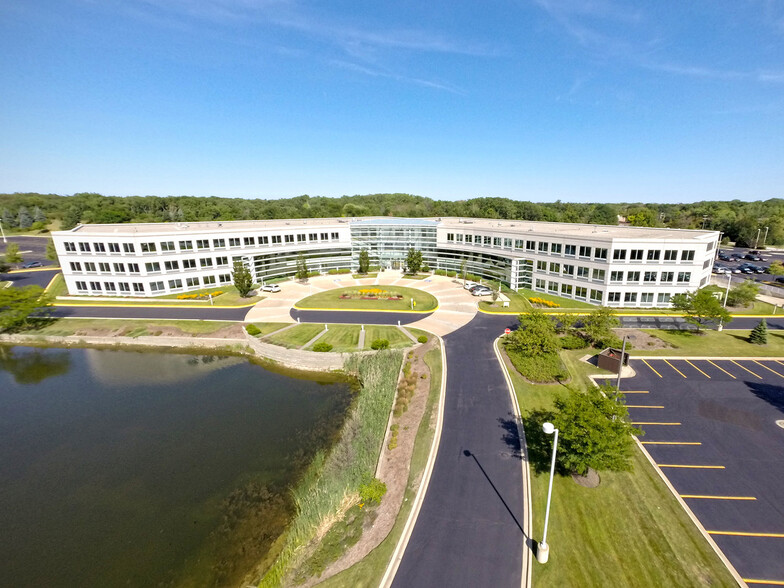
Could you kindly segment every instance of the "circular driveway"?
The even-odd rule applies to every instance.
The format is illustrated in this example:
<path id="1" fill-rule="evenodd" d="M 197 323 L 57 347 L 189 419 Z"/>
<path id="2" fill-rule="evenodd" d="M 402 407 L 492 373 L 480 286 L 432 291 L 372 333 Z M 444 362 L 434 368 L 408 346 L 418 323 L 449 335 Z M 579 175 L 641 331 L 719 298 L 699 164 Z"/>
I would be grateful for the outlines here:
<path id="1" fill-rule="evenodd" d="M 398 320 L 405 324 L 443 336 L 456 330 L 471 321 L 476 314 L 478 299 L 463 288 L 461 280 L 434 275 L 422 280 L 406 279 L 397 271 L 386 271 L 373 278 L 354 279 L 349 275 L 330 275 L 311 278 L 305 284 L 294 281 L 281 283 L 281 292 L 273 293 L 250 309 L 245 318 L 245 322 L 295 322 L 297 317 L 306 322 L 347 322 L 373 324 L 397 324 Z M 309 311 L 294 309 L 296 302 L 310 295 L 327 290 L 355 286 L 370 286 L 374 285 L 397 286 L 420 289 L 438 298 L 439 307 L 430 313 L 348 311 L 335 308 L 334 315 L 332 311 Z"/>

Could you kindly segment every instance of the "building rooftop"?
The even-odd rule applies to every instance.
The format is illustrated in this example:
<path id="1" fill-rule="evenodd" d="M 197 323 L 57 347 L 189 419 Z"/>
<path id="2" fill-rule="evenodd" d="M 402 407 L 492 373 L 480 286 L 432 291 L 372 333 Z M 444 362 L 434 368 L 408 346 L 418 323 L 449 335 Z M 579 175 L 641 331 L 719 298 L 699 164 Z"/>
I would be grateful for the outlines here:
<path id="1" fill-rule="evenodd" d="M 719 233 L 715 231 L 565 223 L 518 220 L 504 220 L 448 217 L 436 218 L 363 217 L 359 218 L 325 218 L 216 221 L 152 223 L 96 224 L 80 225 L 69 231 L 57 231 L 60 235 L 69 234 L 73 235 L 84 234 L 110 236 L 129 235 L 165 235 L 230 232 L 283 229 L 305 229 L 315 227 L 358 224 L 418 226 L 436 226 L 462 232 L 470 232 L 474 230 L 498 230 L 521 235 L 529 233 L 588 238 L 624 239 L 692 240 L 703 241 L 716 239 Z"/>

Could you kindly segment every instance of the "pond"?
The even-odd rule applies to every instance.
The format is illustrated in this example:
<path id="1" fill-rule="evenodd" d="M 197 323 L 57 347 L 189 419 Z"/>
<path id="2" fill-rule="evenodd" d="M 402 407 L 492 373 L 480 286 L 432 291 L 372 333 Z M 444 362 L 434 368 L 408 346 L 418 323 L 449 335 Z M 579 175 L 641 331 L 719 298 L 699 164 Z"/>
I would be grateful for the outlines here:
<path id="1" fill-rule="evenodd" d="M 315 381 L 273 372 L 238 357 L 88 349 L 43 349 L 0 346 L 0 568 L 5 584 L 19 586 L 237 586 L 264 557 L 293 514 L 289 490 L 318 451 L 335 441 L 351 402 L 350 385 L 337 381 Z"/>

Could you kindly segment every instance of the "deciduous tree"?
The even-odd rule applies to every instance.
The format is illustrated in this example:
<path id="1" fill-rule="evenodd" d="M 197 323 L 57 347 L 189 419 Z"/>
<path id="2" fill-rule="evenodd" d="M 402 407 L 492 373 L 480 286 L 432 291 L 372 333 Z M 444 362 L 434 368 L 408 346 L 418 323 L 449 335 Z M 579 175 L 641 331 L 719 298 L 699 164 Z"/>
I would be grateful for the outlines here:
<path id="1" fill-rule="evenodd" d="M 368 251 L 366 249 L 362 249 L 359 254 L 359 265 L 358 272 L 361 274 L 367 274 L 369 270 L 370 264 L 370 259 Z"/>
<path id="2" fill-rule="evenodd" d="M 719 300 L 715 297 L 711 291 L 706 288 L 702 288 L 693 292 L 677 294 L 672 297 L 672 305 L 674 309 L 682 312 L 686 321 L 696 326 L 698 332 L 707 325 L 712 323 L 727 322 L 732 319 L 729 312 L 724 308 Z"/>
<path id="3" fill-rule="evenodd" d="M 759 292 L 759 285 L 755 282 L 751 280 L 746 280 L 730 290 L 727 297 L 727 304 L 731 306 L 741 306 L 745 307 L 753 303 Z"/>
<path id="4" fill-rule="evenodd" d="M 237 260 L 234 262 L 232 276 L 234 285 L 241 297 L 247 297 L 253 286 L 253 279 L 250 271 L 241 260 Z"/>
<path id="5" fill-rule="evenodd" d="M 412 274 L 416 274 L 420 271 L 422 264 L 423 259 L 422 252 L 411 247 L 408 251 L 406 258 L 406 263 L 407 273 Z"/>
<path id="6" fill-rule="evenodd" d="M 46 317 L 50 309 L 50 301 L 39 286 L 28 286 L 20 288 L 5 288 L 0 290 L 0 332 L 8 332 L 18 330 L 30 325 L 35 320 Z"/>

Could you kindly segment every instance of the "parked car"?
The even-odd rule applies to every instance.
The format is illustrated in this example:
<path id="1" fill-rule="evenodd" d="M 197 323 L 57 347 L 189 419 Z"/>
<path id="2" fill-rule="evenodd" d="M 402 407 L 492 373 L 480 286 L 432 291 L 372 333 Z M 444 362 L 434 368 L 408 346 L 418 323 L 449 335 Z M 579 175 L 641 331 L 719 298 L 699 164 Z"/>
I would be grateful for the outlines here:
<path id="1" fill-rule="evenodd" d="M 269 284 L 261 286 L 260 290 L 263 292 L 270 292 L 274 293 L 282 291 L 281 290 L 280 286 L 277 284 Z"/>
<path id="2" fill-rule="evenodd" d="M 476 286 L 470 290 L 471 294 L 475 296 L 484 296 L 492 294 L 492 290 L 485 286 Z"/>
<path id="3" fill-rule="evenodd" d="M 718 254 L 718 258 L 723 261 L 732 261 L 732 255 L 726 252 L 720 251 Z"/>
<path id="4" fill-rule="evenodd" d="M 464 288 L 469 291 L 473 288 L 477 286 L 479 286 L 479 284 L 475 282 L 467 280 L 464 284 Z"/>
<path id="5" fill-rule="evenodd" d="M 22 265 L 21 267 L 25 269 L 41 267 L 43 267 L 43 266 L 42 262 L 38 261 L 32 261 Z"/>
<path id="6" fill-rule="evenodd" d="M 763 261 L 763 258 L 757 253 L 750 253 L 752 252 L 745 254 L 744 258 L 751 261 Z"/>
<path id="7" fill-rule="evenodd" d="M 755 273 L 755 271 L 752 265 L 750 264 L 743 264 L 739 266 L 738 267 L 738 268 L 741 273 L 750 274 Z"/>
<path id="8" fill-rule="evenodd" d="M 730 273 L 730 269 L 726 267 L 718 264 L 714 264 L 713 268 L 713 272 L 719 274 Z"/>
<path id="9" fill-rule="evenodd" d="M 784 276 L 778 276 L 780 277 L 776 277 L 775 282 L 780 283 L 784 283 Z"/>

